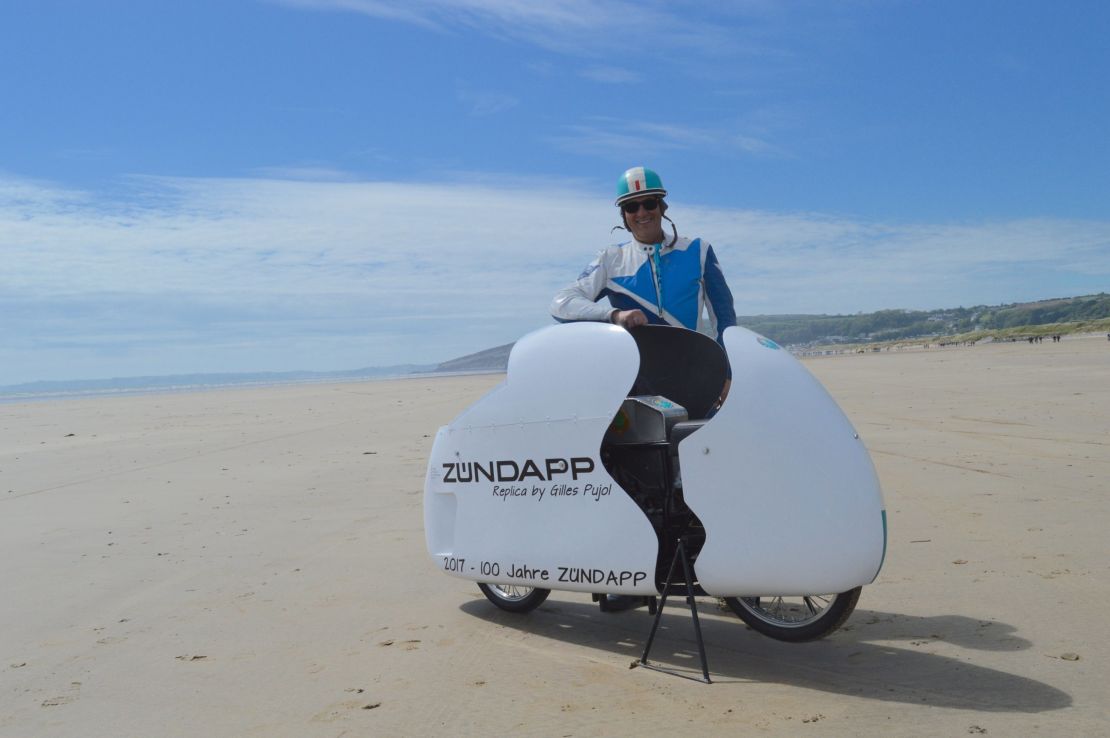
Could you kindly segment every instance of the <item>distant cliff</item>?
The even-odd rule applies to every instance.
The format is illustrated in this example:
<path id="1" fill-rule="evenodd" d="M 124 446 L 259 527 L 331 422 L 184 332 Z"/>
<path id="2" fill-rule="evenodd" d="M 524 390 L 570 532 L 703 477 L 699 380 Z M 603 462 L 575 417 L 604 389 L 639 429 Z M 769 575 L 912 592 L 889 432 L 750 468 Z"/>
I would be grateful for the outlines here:
<path id="1" fill-rule="evenodd" d="M 514 344 L 511 343 L 481 351 L 444 362 L 438 365 L 431 372 L 503 371 L 507 369 L 508 358 Z"/>

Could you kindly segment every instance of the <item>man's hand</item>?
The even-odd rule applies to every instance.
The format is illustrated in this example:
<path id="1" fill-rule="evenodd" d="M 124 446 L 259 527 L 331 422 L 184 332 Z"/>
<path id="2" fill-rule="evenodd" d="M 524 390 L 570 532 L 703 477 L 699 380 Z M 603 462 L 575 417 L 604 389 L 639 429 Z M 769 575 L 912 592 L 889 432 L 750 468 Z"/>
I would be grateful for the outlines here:
<path id="1" fill-rule="evenodd" d="M 613 323 L 627 329 L 647 324 L 648 320 L 645 314 L 638 308 L 633 310 L 617 310 L 611 319 Z"/>

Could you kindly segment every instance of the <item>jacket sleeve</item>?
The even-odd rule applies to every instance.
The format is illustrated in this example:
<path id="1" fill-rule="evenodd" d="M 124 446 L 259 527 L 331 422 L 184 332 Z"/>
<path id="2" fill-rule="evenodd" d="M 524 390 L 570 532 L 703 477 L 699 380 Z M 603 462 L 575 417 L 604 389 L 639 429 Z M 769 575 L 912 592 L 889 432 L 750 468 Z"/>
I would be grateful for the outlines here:
<path id="1" fill-rule="evenodd" d="M 583 271 L 573 283 L 557 292 L 550 306 L 550 312 L 555 319 L 561 322 L 590 321 L 608 322 L 614 308 L 596 303 L 602 296 L 608 281 L 608 271 L 606 263 L 606 252 L 602 251 Z"/>
<path id="2" fill-rule="evenodd" d="M 706 260 L 704 270 L 704 281 L 708 305 L 715 324 L 718 342 L 722 342 L 724 328 L 736 325 L 736 317 L 732 293 L 727 284 L 712 247 L 707 244 Z"/>

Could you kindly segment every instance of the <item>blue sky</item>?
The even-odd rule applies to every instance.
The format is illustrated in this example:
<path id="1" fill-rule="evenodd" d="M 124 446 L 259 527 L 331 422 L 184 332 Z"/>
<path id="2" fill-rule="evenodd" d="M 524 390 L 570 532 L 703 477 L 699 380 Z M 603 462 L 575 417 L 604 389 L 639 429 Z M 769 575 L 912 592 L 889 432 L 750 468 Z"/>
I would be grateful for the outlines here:
<path id="1" fill-rule="evenodd" d="M 509 341 L 548 322 L 549 297 L 615 236 L 612 190 L 620 171 L 642 163 L 662 173 L 679 231 L 714 243 L 742 313 L 851 313 L 891 307 L 924 308 L 1020 301 L 1110 289 L 1110 4 L 1102 2 L 726 2 L 717 10 L 695 2 L 464 0 L 334 0 L 90 2 L 37 0 L 0 5 L 0 382 L 216 371 L 331 369 L 441 360 Z"/>

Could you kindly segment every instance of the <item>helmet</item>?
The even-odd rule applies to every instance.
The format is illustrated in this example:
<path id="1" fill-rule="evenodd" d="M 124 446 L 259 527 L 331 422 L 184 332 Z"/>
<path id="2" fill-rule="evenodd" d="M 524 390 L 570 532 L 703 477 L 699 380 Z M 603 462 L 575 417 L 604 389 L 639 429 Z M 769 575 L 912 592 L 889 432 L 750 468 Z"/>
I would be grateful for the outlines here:
<path id="1" fill-rule="evenodd" d="M 619 206 L 623 201 L 649 194 L 656 194 L 664 198 L 668 193 L 663 187 L 660 177 L 655 171 L 644 167 L 634 167 L 626 171 L 619 179 L 617 185 L 617 197 L 615 205 Z"/>

